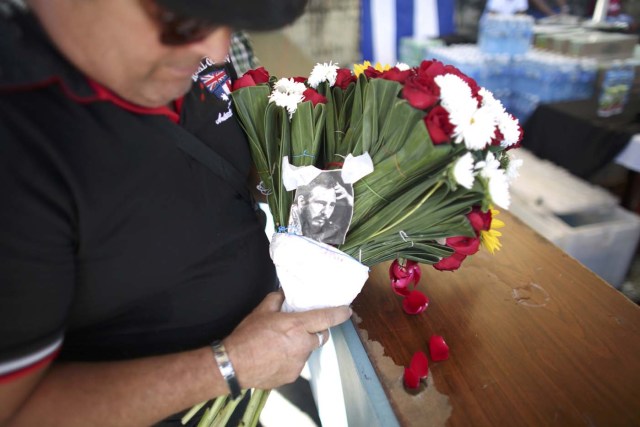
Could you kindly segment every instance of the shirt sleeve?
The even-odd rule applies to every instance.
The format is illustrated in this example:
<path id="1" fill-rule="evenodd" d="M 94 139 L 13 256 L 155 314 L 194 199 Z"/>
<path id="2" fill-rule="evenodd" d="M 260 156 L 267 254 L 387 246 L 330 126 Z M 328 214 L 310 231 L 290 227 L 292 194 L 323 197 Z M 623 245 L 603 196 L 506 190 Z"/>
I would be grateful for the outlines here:
<path id="1" fill-rule="evenodd" d="M 73 211 L 69 187 L 61 167 L 61 162 L 48 145 L 48 137 L 21 122 L 19 117 L 9 118 L 0 118 L 0 239 L 0 382 L 9 381 L 37 368 L 55 357 L 62 343 L 64 327 L 72 300 L 74 285 L 74 266 Z"/>

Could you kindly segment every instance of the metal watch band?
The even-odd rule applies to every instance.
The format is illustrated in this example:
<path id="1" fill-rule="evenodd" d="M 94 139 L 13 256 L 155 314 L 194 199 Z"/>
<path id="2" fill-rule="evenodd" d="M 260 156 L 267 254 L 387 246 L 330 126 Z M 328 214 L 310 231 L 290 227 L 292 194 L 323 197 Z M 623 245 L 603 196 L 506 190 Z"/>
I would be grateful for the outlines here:
<path id="1" fill-rule="evenodd" d="M 227 383 L 230 390 L 231 398 L 236 399 L 241 393 L 241 389 L 237 380 L 234 369 L 223 344 L 220 340 L 212 341 L 211 348 L 220 372 Z"/>

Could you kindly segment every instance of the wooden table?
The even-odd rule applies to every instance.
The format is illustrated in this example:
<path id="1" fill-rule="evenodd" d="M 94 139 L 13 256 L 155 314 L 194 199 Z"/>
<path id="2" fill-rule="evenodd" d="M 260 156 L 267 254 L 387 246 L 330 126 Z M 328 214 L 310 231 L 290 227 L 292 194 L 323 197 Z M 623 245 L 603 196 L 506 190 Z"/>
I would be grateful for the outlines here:
<path id="1" fill-rule="evenodd" d="M 464 262 L 461 269 L 453 273 L 437 271 L 429 266 L 422 266 L 423 277 L 418 287 L 430 298 L 430 305 L 424 313 L 414 316 L 406 315 L 401 309 L 401 298 L 390 290 L 386 263 L 374 268 L 369 280 L 353 305 L 355 328 L 400 425 L 405 426 L 535 426 L 552 425 L 625 426 L 640 425 L 640 308 L 588 270 L 512 216 L 504 212 L 499 215 L 507 225 L 503 230 L 503 249 L 492 256 L 484 249 Z M 428 383 L 418 394 L 412 395 L 403 388 L 402 375 L 414 352 L 421 350 L 428 354 L 428 339 L 433 334 L 443 335 L 450 348 L 450 360 L 430 364 Z"/>

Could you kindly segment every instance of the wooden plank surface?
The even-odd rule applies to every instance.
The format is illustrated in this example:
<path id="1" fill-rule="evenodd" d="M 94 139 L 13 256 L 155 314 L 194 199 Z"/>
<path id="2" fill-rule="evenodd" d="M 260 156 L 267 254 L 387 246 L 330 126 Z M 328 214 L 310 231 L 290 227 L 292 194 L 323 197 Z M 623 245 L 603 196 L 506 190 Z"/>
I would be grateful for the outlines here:
<path id="1" fill-rule="evenodd" d="M 354 324 L 396 414 L 402 426 L 535 426 L 552 425 L 625 426 L 640 425 L 640 308 L 594 274 L 509 214 L 502 212 L 499 218 L 504 220 L 502 250 L 493 255 L 482 249 L 455 272 L 440 272 L 427 265 L 422 266 L 423 275 L 419 287 L 431 300 L 425 313 L 415 316 L 406 315 L 401 309 L 401 298 L 390 290 L 386 263 L 374 268 L 362 292 L 354 302 Z M 428 339 L 433 334 L 443 335 L 450 348 L 450 360 L 436 363 L 431 362 L 427 386 L 416 394 L 410 394 L 402 386 L 402 375 L 414 352 L 420 349 L 428 354 Z"/>

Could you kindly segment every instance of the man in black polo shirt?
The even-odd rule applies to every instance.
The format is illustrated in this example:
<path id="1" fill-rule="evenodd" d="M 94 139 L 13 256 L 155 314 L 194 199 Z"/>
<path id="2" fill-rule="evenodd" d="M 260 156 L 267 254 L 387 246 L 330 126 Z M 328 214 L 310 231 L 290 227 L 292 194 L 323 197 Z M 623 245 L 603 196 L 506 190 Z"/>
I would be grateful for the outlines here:
<path id="1" fill-rule="evenodd" d="M 294 380 L 327 328 L 346 320 L 351 312 L 345 307 L 294 314 L 279 313 L 282 297 L 279 293 L 264 231 L 254 212 L 246 184 L 251 164 L 247 144 L 233 114 L 229 93 L 233 73 L 226 61 L 230 28 L 271 29 L 285 25 L 301 13 L 305 0 L 31 0 L 26 2 L 0 1 L 0 317 L 0 425 L 120 426 L 153 424 L 198 402 L 242 388 L 272 388 Z M 209 346 L 213 340 L 224 340 L 215 344 L 216 359 Z"/>

